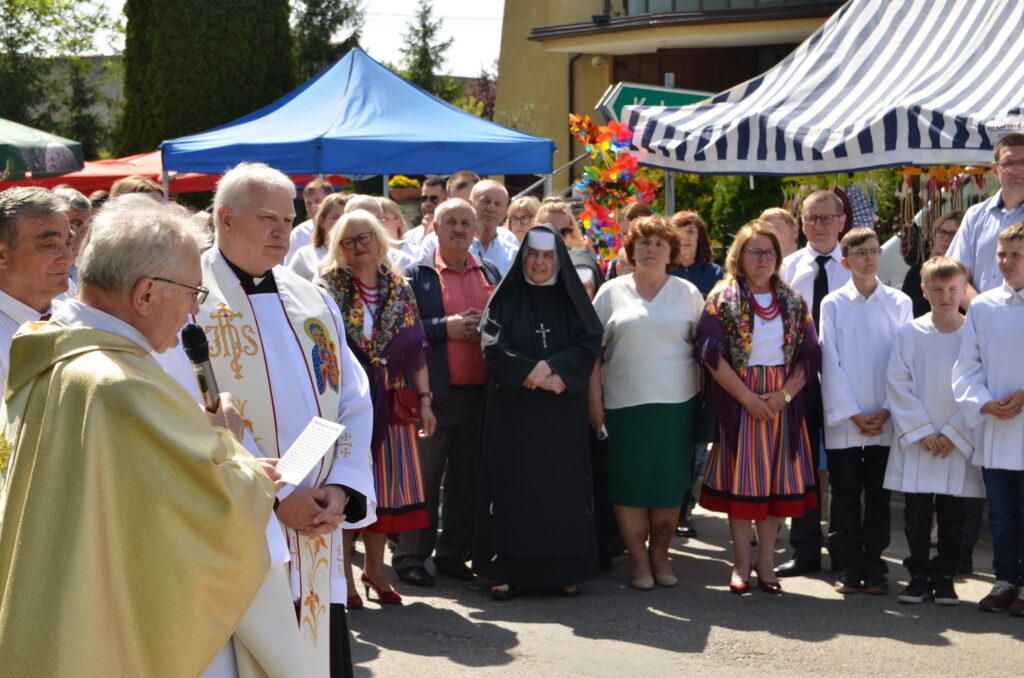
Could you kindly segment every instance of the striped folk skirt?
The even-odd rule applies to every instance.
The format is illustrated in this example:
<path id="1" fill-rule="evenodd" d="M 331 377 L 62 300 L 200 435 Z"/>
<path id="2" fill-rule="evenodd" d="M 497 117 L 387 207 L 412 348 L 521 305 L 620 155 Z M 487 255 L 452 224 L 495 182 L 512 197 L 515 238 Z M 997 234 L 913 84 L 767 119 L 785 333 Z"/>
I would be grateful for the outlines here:
<path id="1" fill-rule="evenodd" d="M 415 424 L 393 424 L 388 426 L 388 434 L 381 446 L 373 454 L 373 466 L 374 483 L 377 496 L 377 521 L 363 529 L 371 532 L 391 534 L 427 527 L 429 523 L 419 459 Z"/>
<path id="2" fill-rule="evenodd" d="M 754 420 L 743 408 L 734 452 L 730 452 L 724 444 L 715 445 L 708 456 L 700 501 L 701 506 L 713 511 L 727 513 L 730 518 L 762 520 L 770 516 L 785 517 L 799 517 L 808 509 L 817 506 L 815 490 L 816 480 L 805 423 L 801 421 L 798 430 L 788 431 L 785 408 L 770 419 L 761 421 Z M 747 368 L 745 379 L 747 387 L 757 395 L 780 390 L 786 378 L 785 366 L 752 366 Z M 725 441 L 724 431 L 720 431 L 719 441 Z"/>

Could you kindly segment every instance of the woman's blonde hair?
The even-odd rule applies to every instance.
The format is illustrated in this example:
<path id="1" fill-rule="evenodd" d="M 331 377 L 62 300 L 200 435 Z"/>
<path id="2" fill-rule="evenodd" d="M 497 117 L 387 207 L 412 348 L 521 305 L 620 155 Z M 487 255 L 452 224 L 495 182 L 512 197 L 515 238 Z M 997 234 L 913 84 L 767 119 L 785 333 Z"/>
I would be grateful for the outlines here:
<path id="1" fill-rule="evenodd" d="M 400 222 L 398 237 L 404 237 L 411 227 L 398 204 L 393 199 L 382 197 L 377 197 L 377 200 L 385 216 L 389 216 L 393 218 L 397 218 Z"/>
<path id="2" fill-rule="evenodd" d="M 510 215 L 515 211 L 525 211 L 532 217 L 536 217 L 540 207 L 540 201 L 535 196 L 529 195 L 525 195 L 517 198 L 510 203 L 507 211 Z"/>
<path id="3" fill-rule="evenodd" d="M 345 232 L 350 225 L 369 227 L 380 245 L 380 251 L 376 265 L 379 273 L 398 272 L 397 268 L 391 261 L 388 255 L 391 245 L 391 240 L 386 231 L 375 216 L 366 210 L 355 210 L 345 214 L 340 218 L 331 234 L 327 254 L 319 265 L 320 273 L 326 273 L 337 268 L 353 274 L 353 269 L 346 262 L 341 245 Z"/>
<path id="4" fill-rule="evenodd" d="M 727 253 L 725 264 L 726 274 L 722 282 L 731 282 L 741 278 L 746 279 L 746 274 L 742 269 L 742 254 L 750 240 L 758 236 L 764 236 L 769 238 L 776 253 L 773 276 L 778 277 L 781 264 L 781 247 L 778 239 L 770 225 L 759 219 L 755 219 L 741 227 Z"/>

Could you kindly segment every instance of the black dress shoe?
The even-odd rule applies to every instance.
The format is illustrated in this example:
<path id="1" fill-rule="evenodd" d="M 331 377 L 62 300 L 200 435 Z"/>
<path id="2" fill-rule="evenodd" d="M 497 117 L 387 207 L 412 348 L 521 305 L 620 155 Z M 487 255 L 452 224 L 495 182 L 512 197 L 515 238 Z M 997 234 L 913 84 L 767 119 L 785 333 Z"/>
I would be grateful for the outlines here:
<path id="1" fill-rule="evenodd" d="M 690 521 L 686 520 L 682 525 L 677 526 L 675 532 L 676 536 L 686 538 L 697 538 L 697 531 Z"/>
<path id="2" fill-rule="evenodd" d="M 799 576 L 813 573 L 820 572 L 821 568 L 820 560 L 802 559 L 793 558 L 775 568 L 775 574 L 779 577 L 784 577 Z"/>
<path id="3" fill-rule="evenodd" d="M 398 573 L 399 579 L 405 583 L 413 586 L 424 587 L 434 586 L 434 577 L 422 566 L 413 566 Z"/>
<path id="4" fill-rule="evenodd" d="M 449 563 L 440 564 L 435 562 L 435 568 L 437 572 L 450 578 L 462 581 L 470 581 L 474 579 L 474 575 L 470 569 L 465 563 L 457 561 Z"/>

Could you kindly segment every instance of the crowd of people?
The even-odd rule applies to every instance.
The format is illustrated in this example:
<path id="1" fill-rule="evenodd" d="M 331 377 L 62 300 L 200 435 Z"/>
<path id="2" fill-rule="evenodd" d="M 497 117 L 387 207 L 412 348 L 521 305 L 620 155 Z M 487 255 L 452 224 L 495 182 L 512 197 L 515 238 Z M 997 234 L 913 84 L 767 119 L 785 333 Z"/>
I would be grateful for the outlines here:
<path id="1" fill-rule="evenodd" d="M 543 589 L 571 597 L 625 551 L 633 590 L 677 586 L 669 554 L 673 536 L 694 537 L 693 505 L 728 516 L 733 552 L 729 589 L 782 595 L 781 578 L 819 572 L 827 548 L 838 593 L 887 594 L 891 491 L 904 492 L 909 581 L 898 600 L 957 604 L 953 578 L 968 568 L 986 502 L 993 541 L 995 586 L 978 607 L 1024 617 L 1024 374 L 1011 357 L 1024 331 L 1024 135 L 1008 135 L 996 145 L 993 167 L 1001 190 L 985 203 L 937 219 L 930 254 L 898 291 L 877 280 L 882 244 L 873 228 L 847 229 L 843 201 L 830 190 L 813 191 L 802 203 L 798 222 L 786 209 L 766 210 L 737 231 L 720 267 L 715 261 L 706 223 L 692 210 L 664 217 L 635 202 L 622 210 L 623 247 L 606 266 L 598 261 L 568 202 L 558 197 L 511 199 L 503 184 L 465 172 L 423 182 L 421 223 L 411 228 L 400 206 L 387 198 L 340 193 L 318 178 L 301 191 L 309 219 L 295 226 L 295 187 L 285 175 L 261 163 L 242 163 L 222 176 L 208 214 L 163 203 L 158 185 L 133 177 L 94 201 L 71 189 L 14 188 L 0 194 L 0 369 L 5 387 L 0 442 L 0 665 L 26 667 L 19 675 L 351 676 L 347 612 L 365 607 L 351 563 L 357 540 L 363 543 L 362 592 L 383 604 L 402 603 L 384 562 L 406 586 L 432 586 L 437 575 L 463 581 L 484 577 L 496 601 Z M 341 425 L 336 440 L 302 480 L 281 475 L 279 461 L 317 417 Z M 182 351 L 177 336 L 186 322 L 196 323 L 208 339 L 208 359 Z M 206 359 L 223 391 L 211 405 L 192 369 Z M 789 518 L 792 559 L 775 566 L 776 537 Z M 929 558 L 932 524 L 937 521 L 938 555 Z M 823 532 L 823 483 L 831 493 Z"/>

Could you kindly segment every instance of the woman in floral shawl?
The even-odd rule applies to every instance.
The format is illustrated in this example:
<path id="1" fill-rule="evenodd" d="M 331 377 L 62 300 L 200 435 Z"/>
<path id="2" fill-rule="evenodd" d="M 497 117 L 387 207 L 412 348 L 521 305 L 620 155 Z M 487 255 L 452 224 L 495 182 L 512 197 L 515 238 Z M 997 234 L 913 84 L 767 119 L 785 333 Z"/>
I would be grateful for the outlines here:
<path id="1" fill-rule="evenodd" d="M 422 423 L 419 438 L 433 434 L 436 423 L 432 410 L 427 367 L 428 343 L 420 320 L 413 291 L 388 258 L 390 241 L 380 222 L 367 211 L 357 210 L 343 216 L 331 234 L 326 268 L 318 283 L 335 298 L 343 317 L 348 343 L 368 374 L 374 413 L 372 441 L 375 487 L 378 499 L 377 522 L 364 529 L 365 565 L 361 580 L 367 592 L 374 588 L 381 603 L 401 603 L 401 597 L 387 581 L 383 560 L 387 534 L 427 527 L 428 521 L 417 449 L 415 423 L 390 424 L 392 391 L 413 387 L 417 393 Z M 349 610 L 360 608 L 364 604 L 355 589 L 349 557 L 345 558 Z M 345 532 L 346 553 L 351 553 L 353 535 Z"/>
<path id="2" fill-rule="evenodd" d="M 820 351 L 811 315 L 802 297 L 778 278 L 781 247 L 772 229 L 761 221 L 752 221 L 741 228 L 726 258 L 726 277 L 709 295 L 697 329 L 696 344 L 697 358 L 713 375 L 712 401 L 720 426 L 719 442 L 708 458 L 700 503 L 707 509 L 728 514 L 734 551 L 734 563 L 729 590 L 740 594 L 748 592 L 751 569 L 758 571 L 758 585 L 763 591 L 777 594 L 782 591 L 772 569 L 775 538 L 781 518 L 801 516 L 806 509 L 816 505 L 814 471 L 804 419 L 803 386 L 808 378 L 818 378 Z M 752 563 L 750 543 L 750 521 L 756 522 L 758 537 L 757 555 Z"/>

